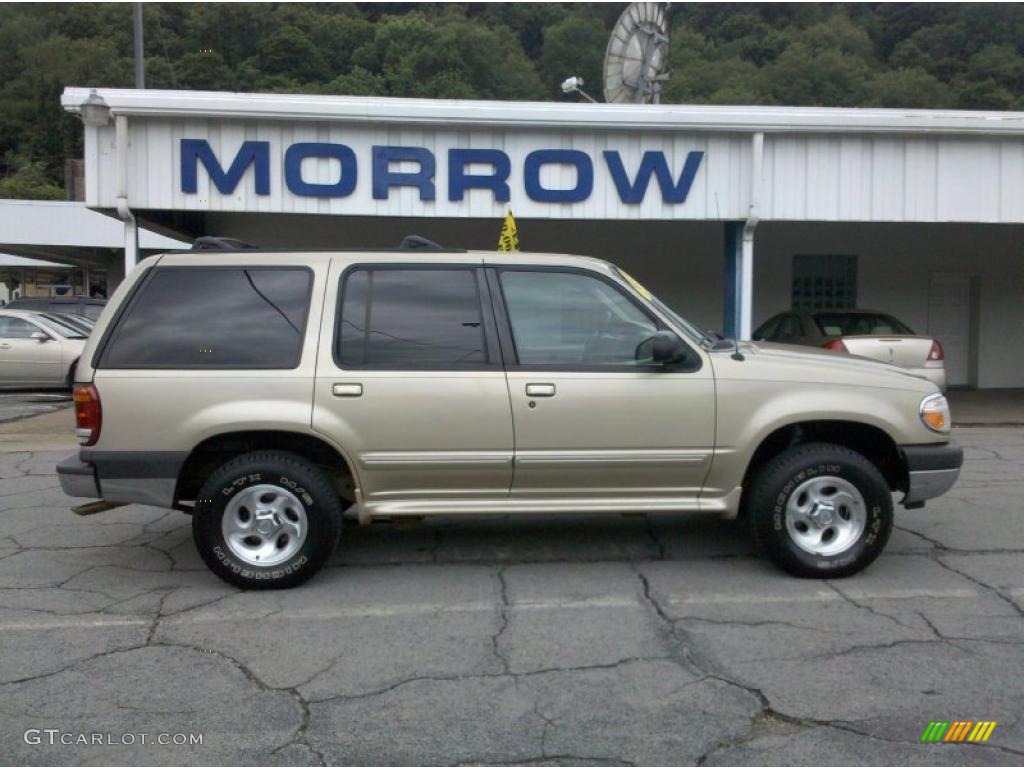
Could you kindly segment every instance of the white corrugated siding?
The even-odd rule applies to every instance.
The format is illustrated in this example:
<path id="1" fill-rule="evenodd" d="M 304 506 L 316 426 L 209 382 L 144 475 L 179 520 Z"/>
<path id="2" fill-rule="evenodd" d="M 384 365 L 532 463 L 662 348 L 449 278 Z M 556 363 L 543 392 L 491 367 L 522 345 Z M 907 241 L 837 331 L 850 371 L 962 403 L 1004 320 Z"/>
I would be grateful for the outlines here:
<path id="1" fill-rule="evenodd" d="M 611 130 L 381 124 L 376 125 L 319 121 L 133 116 L 129 116 L 128 198 L 130 207 L 144 209 L 358 215 L 496 218 L 510 205 L 517 216 L 532 218 L 598 219 L 737 220 L 748 216 L 751 185 L 751 139 L 749 133 L 695 130 Z M 1012 136 L 976 136 L 820 133 L 766 134 L 760 215 L 763 220 L 1024 223 L 1024 140 Z M 289 145 L 302 141 L 334 142 L 349 145 L 358 157 L 358 181 L 355 192 L 344 199 L 294 196 L 284 185 L 283 155 Z M 225 168 L 245 139 L 270 142 L 270 195 L 257 195 L 251 167 L 233 194 L 218 193 L 200 165 L 198 194 L 181 192 L 180 139 L 206 139 Z M 523 183 L 523 162 L 528 152 L 544 148 L 570 148 L 584 151 L 594 162 L 594 190 L 586 201 L 568 204 L 539 203 L 527 197 Z M 634 173 L 645 150 L 661 150 L 677 176 L 689 151 L 702 150 L 705 155 L 685 204 L 664 203 L 654 177 L 641 204 L 622 203 L 601 154 L 606 148 L 620 151 L 628 173 Z M 434 153 L 437 164 L 435 201 L 421 201 L 415 188 L 393 188 L 388 200 L 372 199 L 371 149 L 375 144 L 423 147 Z M 447 150 L 458 147 L 501 149 L 511 157 L 510 204 L 496 203 L 490 190 L 469 190 L 462 202 L 448 201 Z M 116 152 L 113 124 L 102 128 L 87 128 L 85 145 L 87 202 L 92 207 L 116 206 Z M 308 159 L 304 165 L 304 179 L 328 184 L 339 178 L 335 161 Z M 567 166 L 547 166 L 541 174 L 544 185 L 571 188 L 576 172 Z"/>
<path id="2" fill-rule="evenodd" d="M 522 217 L 585 219 L 743 219 L 749 204 L 750 139 L 744 135 L 685 132 L 643 134 L 624 131 L 587 131 L 450 129 L 425 126 L 352 126 L 322 122 L 194 120 L 132 117 L 129 121 L 128 197 L 131 208 L 145 209 L 299 213 L 341 215 L 487 217 L 503 216 L 507 206 Z M 358 180 L 355 192 L 344 198 L 298 197 L 285 187 L 283 160 L 286 147 L 298 142 L 337 142 L 351 147 L 357 156 Z M 270 195 L 257 195 L 252 167 L 232 194 L 220 194 L 200 163 L 196 195 L 181 192 L 180 139 L 206 139 L 225 169 L 246 139 L 270 142 Z M 526 155 L 537 149 L 574 149 L 583 151 L 593 160 L 594 188 L 588 199 L 577 203 L 539 203 L 527 197 L 523 182 L 523 166 Z M 656 179 L 652 178 L 641 204 L 622 203 L 601 154 L 605 150 L 618 150 L 628 173 L 633 175 L 645 150 L 661 150 L 677 178 L 690 151 L 705 153 L 685 204 L 664 203 Z M 376 145 L 424 147 L 434 153 L 437 165 L 435 201 L 420 201 L 418 189 L 394 187 L 386 201 L 372 197 L 372 147 Z M 490 190 L 469 189 L 461 202 L 448 201 L 447 153 L 450 148 L 487 148 L 503 150 L 511 159 L 510 203 L 496 203 Z M 88 204 L 99 207 L 116 206 L 117 184 L 113 126 L 87 129 L 87 146 L 98 145 L 98 156 L 86 167 L 89 179 Z M 308 182 L 331 183 L 337 180 L 340 169 L 334 160 L 306 159 L 302 176 Z M 575 182 L 575 168 L 550 164 L 541 170 L 541 183 L 548 188 L 572 188 Z"/>

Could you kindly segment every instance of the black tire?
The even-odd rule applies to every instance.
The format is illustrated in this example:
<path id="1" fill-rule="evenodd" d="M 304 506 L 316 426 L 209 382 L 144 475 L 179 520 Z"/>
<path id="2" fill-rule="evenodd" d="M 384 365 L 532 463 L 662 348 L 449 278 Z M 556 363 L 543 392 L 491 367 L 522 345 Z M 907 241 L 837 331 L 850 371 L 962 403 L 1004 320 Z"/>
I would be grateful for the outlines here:
<path id="1" fill-rule="evenodd" d="M 214 471 L 202 487 L 192 517 L 193 538 L 200 555 L 208 567 L 223 580 L 244 589 L 273 589 L 293 587 L 304 582 L 318 572 L 334 550 L 340 536 L 342 511 L 338 495 L 322 471 L 299 455 L 281 451 L 258 451 L 239 456 Z M 293 495 L 302 504 L 307 530 L 300 547 L 287 560 L 264 567 L 239 557 L 225 539 L 222 523 L 231 500 L 246 490 L 261 485 L 273 486 Z"/>
<path id="2" fill-rule="evenodd" d="M 772 458 L 756 474 L 744 499 L 744 510 L 749 517 L 755 540 L 772 561 L 790 574 L 810 578 L 840 578 L 859 572 L 875 560 L 885 547 L 893 526 L 893 509 L 891 492 L 886 481 L 874 464 L 860 454 L 845 447 L 824 443 L 810 443 L 792 447 Z M 849 534 L 852 543 L 837 554 L 819 554 L 801 547 L 789 530 L 787 504 L 805 482 L 829 477 L 850 483 L 863 497 L 863 527 L 859 535 Z M 837 513 L 851 514 L 847 508 L 840 507 Z M 828 533 L 828 526 L 823 526 L 821 541 Z M 808 527 L 797 519 L 792 525 Z M 803 496 L 793 500 L 797 505 Z M 828 484 L 823 484 L 824 490 L 828 492 Z"/>

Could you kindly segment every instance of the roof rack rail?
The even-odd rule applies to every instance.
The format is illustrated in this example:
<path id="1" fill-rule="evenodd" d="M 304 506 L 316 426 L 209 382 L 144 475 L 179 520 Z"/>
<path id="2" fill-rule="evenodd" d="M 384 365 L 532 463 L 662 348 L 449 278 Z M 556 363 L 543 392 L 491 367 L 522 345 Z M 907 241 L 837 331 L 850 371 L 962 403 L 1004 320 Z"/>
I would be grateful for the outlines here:
<path id="1" fill-rule="evenodd" d="M 220 251 L 253 250 L 258 249 L 256 245 L 234 238 L 226 237 L 204 236 L 194 239 L 190 250 L 197 251 L 213 250 Z"/>
<path id="2" fill-rule="evenodd" d="M 399 250 L 444 250 L 438 243 L 418 235 L 407 235 L 401 242 L 399 246 Z"/>

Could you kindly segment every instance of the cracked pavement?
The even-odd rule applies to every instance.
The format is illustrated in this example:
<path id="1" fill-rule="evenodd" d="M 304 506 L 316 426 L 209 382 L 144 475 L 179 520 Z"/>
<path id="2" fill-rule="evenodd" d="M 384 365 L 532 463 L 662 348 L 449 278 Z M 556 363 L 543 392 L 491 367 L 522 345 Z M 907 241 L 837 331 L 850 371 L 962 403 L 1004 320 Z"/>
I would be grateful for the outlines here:
<path id="1" fill-rule="evenodd" d="M 753 554 L 743 528 L 719 519 L 658 516 L 436 520 L 417 525 L 348 526 L 330 567 L 306 586 L 288 592 L 244 593 L 222 583 L 205 569 L 191 544 L 189 519 L 181 513 L 134 505 L 84 519 L 74 518 L 54 476 L 54 464 L 71 450 L 10 450 L 0 453 L 0 757 L 4 764 L 541 764 L 546 765 L 717 764 L 1022 764 L 1024 758 L 1024 528 L 1019 522 L 1024 491 L 1024 429 L 958 429 L 966 454 L 965 472 L 953 492 L 918 511 L 897 510 L 897 527 L 886 553 L 866 573 L 841 581 L 805 581 L 786 576 Z M 203 733 L 202 746 L 25 744 L 23 731 L 53 727 L 69 733 Z M 929 720 L 998 720 L 988 744 L 919 744 Z"/>

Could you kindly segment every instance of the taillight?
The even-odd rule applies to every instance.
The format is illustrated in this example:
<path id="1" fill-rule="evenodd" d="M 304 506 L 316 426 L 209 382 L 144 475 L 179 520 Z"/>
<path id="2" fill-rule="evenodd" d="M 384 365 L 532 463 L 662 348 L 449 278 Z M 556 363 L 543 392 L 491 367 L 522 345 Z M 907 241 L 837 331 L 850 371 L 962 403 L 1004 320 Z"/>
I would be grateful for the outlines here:
<path id="1" fill-rule="evenodd" d="M 824 349 L 841 352 L 849 352 L 841 339 L 835 339 L 829 341 L 822 345 Z"/>
<path id="2" fill-rule="evenodd" d="M 75 409 L 76 425 L 76 434 L 81 445 L 92 446 L 99 440 L 102 422 L 102 414 L 99 394 L 94 384 L 73 384 L 73 400 Z"/>
<path id="3" fill-rule="evenodd" d="M 930 361 L 944 361 L 944 351 L 941 343 L 937 340 L 933 340 L 932 345 L 927 360 Z"/>

